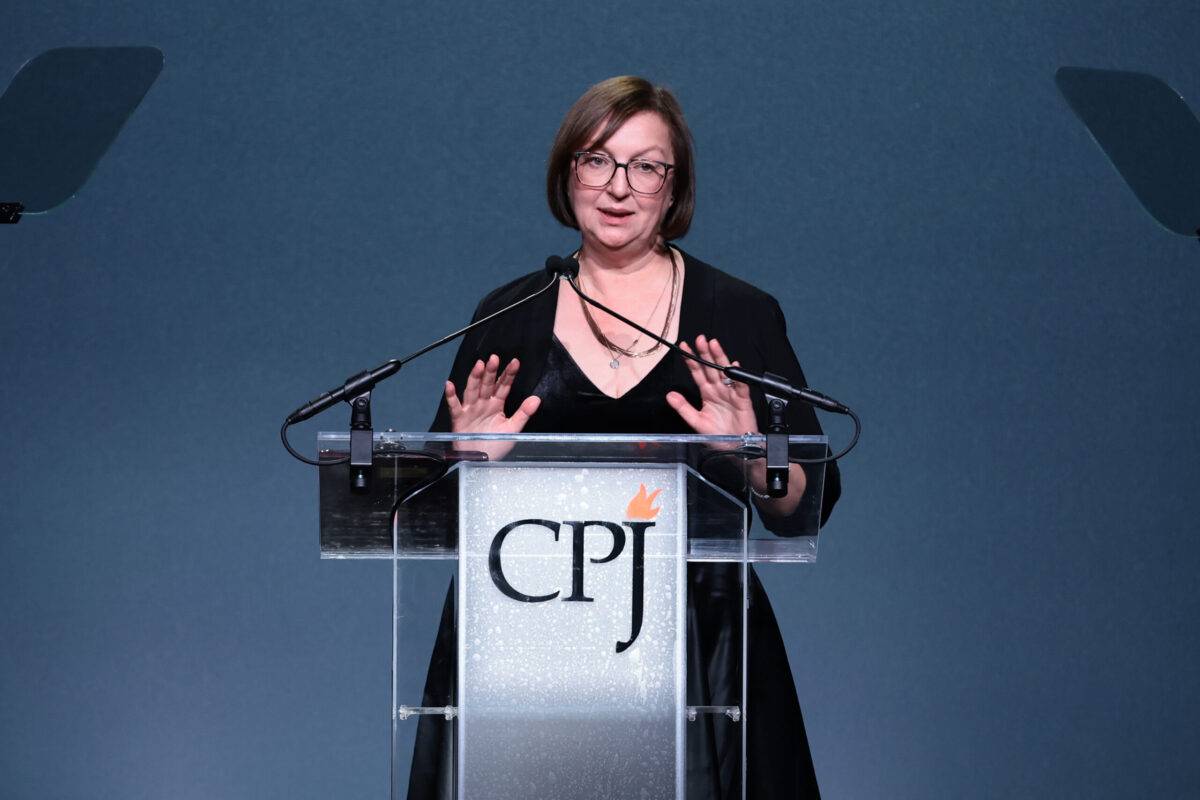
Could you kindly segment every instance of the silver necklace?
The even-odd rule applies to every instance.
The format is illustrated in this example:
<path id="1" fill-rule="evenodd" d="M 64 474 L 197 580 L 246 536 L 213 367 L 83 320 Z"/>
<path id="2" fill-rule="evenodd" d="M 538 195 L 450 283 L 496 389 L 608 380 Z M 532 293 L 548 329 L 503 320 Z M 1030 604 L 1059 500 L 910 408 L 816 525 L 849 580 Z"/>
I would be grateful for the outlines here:
<path id="1" fill-rule="evenodd" d="M 608 366 L 616 371 L 620 366 L 620 354 L 633 359 L 650 355 L 663 345 L 658 340 L 648 349 L 638 352 L 633 349 L 643 336 L 640 332 L 627 348 L 616 345 L 602 332 L 591 314 L 586 301 L 580 298 L 581 308 L 591 331 L 598 342 L 608 350 L 612 356 Z M 673 253 L 668 246 L 668 253 L 671 263 L 671 273 L 670 280 L 665 282 L 656 303 L 647 319 L 652 320 L 666 293 L 669 284 L 671 299 L 660 338 L 664 338 L 669 330 L 676 308 L 676 296 L 678 284 L 678 267 Z"/>

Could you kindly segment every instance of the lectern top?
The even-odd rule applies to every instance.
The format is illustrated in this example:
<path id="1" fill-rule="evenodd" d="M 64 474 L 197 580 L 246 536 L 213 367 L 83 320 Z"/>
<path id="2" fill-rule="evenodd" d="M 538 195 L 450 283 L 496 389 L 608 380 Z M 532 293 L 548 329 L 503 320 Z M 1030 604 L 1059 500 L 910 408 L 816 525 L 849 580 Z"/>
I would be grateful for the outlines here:
<path id="1" fill-rule="evenodd" d="M 766 440 L 762 435 L 708 436 L 693 434 L 460 434 L 386 431 L 374 434 L 372 466 L 366 491 L 352 489 L 348 464 L 331 465 L 320 468 L 322 558 L 357 558 L 453 559 L 459 557 L 459 480 L 464 467 L 529 471 L 528 476 L 544 487 L 547 475 L 560 474 L 566 479 L 556 496 L 586 487 L 602 470 L 625 469 L 642 476 L 629 490 L 637 490 L 640 482 L 653 484 L 659 475 L 680 487 L 687 537 L 687 558 L 694 561 L 815 561 L 824 477 L 823 464 L 815 463 L 829 453 L 825 436 L 789 436 L 788 458 L 804 463 L 806 480 L 798 511 L 786 519 L 758 519 L 747 479 L 750 462 L 763 456 Z M 350 433 L 331 432 L 318 435 L 318 450 L 321 461 L 340 461 L 350 450 Z"/>

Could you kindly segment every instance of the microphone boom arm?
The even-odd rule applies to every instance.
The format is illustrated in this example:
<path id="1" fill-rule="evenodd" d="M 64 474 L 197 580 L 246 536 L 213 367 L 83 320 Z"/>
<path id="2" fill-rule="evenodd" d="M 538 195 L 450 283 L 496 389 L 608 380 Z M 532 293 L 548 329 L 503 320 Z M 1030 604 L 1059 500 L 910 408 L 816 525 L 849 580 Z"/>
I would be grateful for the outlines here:
<path id="1" fill-rule="evenodd" d="M 286 417 L 280 432 L 281 439 L 288 452 L 300 461 L 316 466 L 324 466 L 346 463 L 351 457 L 325 462 L 311 459 L 297 452 L 287 439 L 287 430 L 290 426 L 309 419 L 343 400 L 353 404 L 356 399 L 365 401 L 369 404 L 370 393 L 375 385 L 400 371 L 403 366 L 428 352 L 444 345 L 542 295 L 556 285 L 559 276 L 556 271 L 552 280 L 535 292 L 457 330 L 400 359 L 392 359 L 379 366 L 348 378 L 341 387 L 336 387 L 298 408 Z M 369 405 L 365 410 L 366 428 L 357 428 L 359 442 L 370 436 L 370 414 Z M 364 408 L 356 408 L 357 417 L 362 420 Z M 356 464 L 361 461 L 361 457 L 355 459 Z"/>
<path id="2" fill-rule="evenodd" d="M 830 412 L 850 415 L 850 410 L 845 405 L 824 394 L 805 387 L 795 387 L 782 377 L 768 373 L 758 374 L 733 366 L 721 366 L 680 348 L 675 344 L 622 315 L 608 308 L 584 294 L 573 277 L 567 280 L 580 298 L 597 309 L 601 310 L 689 359 L 712 369 L 719 371 L 731 379 L 757 387 L 771 394 L 790 397 Z"/>
<path id="3" fill-rule="evenodd" d="M 838 461 L 856 446 L 861 433 L 861 420 L 851 408 L 824 394 L 806 387 L 795 387 L 783 377 L 769 373 L 757 374 L 735 366 L 721 366 L 683 349 L 650 330 L 592 299 L 581 290 L 576 281 L 579 269 L 577 259 L 558 259 L 553 270 L 566 279 L 578 296 L 589 305 L 606 313 L 688 359 L 720 372 L 729 378 L 761 389 L 771 405 L 773 399 L 786 406 L 786 398 L 792 398 L 826 411 L 849 416 L 855 425 L 850 442 L 838 453 L 815 459 L 786 459 L 791 463 L 824 463 Z M 780 442 L 786 440 L 786 433 L 781 433 L 779 426 L 772 424 L 773 431 L 767 431 L 768 445 L 775 441 L 768 458 L 768 467 L 775 467 L 769 471 L 778 480 L 783 478 Z M 548 259 L 547 270 L 551 272 L 551 263 Z M 782 422 L 782 409 L 778 417 Z"/>

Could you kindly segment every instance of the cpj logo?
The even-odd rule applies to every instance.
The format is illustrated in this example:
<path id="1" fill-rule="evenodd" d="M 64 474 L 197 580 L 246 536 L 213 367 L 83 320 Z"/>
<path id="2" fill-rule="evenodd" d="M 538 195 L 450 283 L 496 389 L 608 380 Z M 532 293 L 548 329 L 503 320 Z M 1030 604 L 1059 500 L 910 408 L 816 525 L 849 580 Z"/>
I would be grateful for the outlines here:
<path id="1" fill-rule="evenodd" d="M 489 550 L 489 570 L 492 581 L 503 594 L 518 601 L 530 603 L 550 602 L 560 597 L 561 591 L 538 595 L 526 594 L 512 585 L 504 573 L 502 551 L 506 540 L 513 535 L 542 535 L 548 530 L 557 543 L 564 527 L 569 528 L 572 547 L 570 595 L 561 598 L 561 602 L 594 602 L 594 598 L 587 596 L 585 588 L 585 561 L 594 564 L 606 564 L 621 556 L 629 539 L 632 549 L 631 633 L 627 641 L 617 641 L 616 653 L 624 652 L 637 640 L 643 622 L 645 542 L 646 531 L 654 526 L 653 518 L 658 515 L 660 508 L 652 505 L 662 489 L 647 493 L 646 485 L 640 484 L 638 491 L 626 508 L 626 519 L 620 522 L 604 520 L 569 520 L 559 521 L 534 518 L 522 519 L 506 524 L 494 535 Z M 612 536 L 612 547 L 608 554 L 599 558 L 585 558 L 585 536 L 588 528 L 601 528 Z"/>

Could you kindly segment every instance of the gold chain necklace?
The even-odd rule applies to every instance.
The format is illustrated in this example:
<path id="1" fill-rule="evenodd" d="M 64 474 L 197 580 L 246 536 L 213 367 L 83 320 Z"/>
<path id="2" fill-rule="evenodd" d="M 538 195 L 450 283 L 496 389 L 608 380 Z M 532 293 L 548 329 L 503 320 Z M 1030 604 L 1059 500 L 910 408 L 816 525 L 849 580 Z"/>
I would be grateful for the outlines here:
<path id="1" fill-rule="evenodd" d="M 599 343 L 611 352 L 612 358 L 608 365 L 614 370 L 620 368 L 619 354 L 631 358 L 641 358 L 652 354 L 663 345 L 658 340 L 649 348 L 637 353 L 632 349 L 642 337 L 640 332 L 627 349 L 620 347 L 607 338 L 601 330 L 591 314 L 587 303 L 581 297 L 579 299 L 584 316 L 592 333 Z M 671 297 L 660 338 L 665 338 L 668 332 L 675 313 L 679 272 L 673 252 L 668 245 L 668 253 L 671 263 L 670 293 Z M 663 294 L 661 293 L 648 318 L 652 319 L 661 303 Z M 663 283 L 665 292 L 667 283 Z"/>

